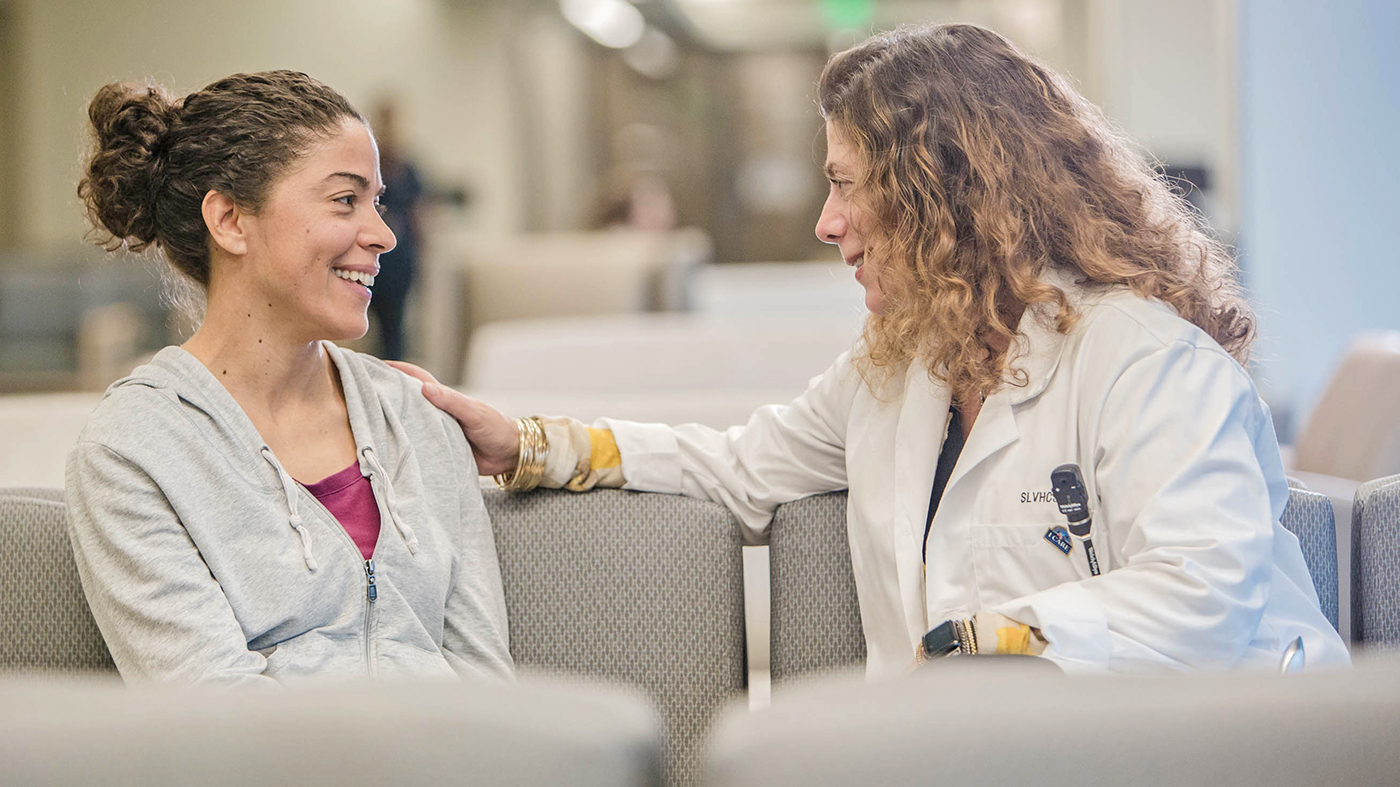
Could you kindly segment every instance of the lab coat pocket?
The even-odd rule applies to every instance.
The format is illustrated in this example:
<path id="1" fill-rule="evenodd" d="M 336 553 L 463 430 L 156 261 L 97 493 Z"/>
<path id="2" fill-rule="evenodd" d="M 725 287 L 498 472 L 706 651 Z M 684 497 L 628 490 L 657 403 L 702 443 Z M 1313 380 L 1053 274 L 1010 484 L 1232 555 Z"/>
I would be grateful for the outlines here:
<path id="1" fill-rule="evenodd" d="M 1056 528 L 1063 529 L 1063 522 L 1044 522 L 1034 524 L 978 525 L 971 529 L 973 571 L 983 609 L 1067 582 L 1076 581 L 1089 575 L 1081 543 L 1066 537 L 1047 538 L 1047 533 Z M 1071 545 L 1067 555 L 1057 543 Z"/>

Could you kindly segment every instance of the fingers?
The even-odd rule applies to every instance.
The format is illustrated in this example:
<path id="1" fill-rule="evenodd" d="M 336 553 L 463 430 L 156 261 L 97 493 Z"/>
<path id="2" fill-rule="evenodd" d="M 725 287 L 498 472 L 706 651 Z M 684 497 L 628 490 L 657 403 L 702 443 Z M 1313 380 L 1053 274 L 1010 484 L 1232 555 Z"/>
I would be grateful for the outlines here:
<path id="1" fill-rule="evenodd" d="M 431 373 L 414 364 L 406 362 L 393 360 L 386 360 L 387 364 L 412 377 L 423 383 L 422 392 L 429 401 L 441 409 L 446 409 L 439 402 L 442 395 L 442 386 Z"/>
<path id="2" fill-rule="evenodd" d="M 423 393 L 430 403 L 447 413 L 469 430 L 482 422 L 486 405 L 452 388 L 432 382 L 424 382 Z"/>

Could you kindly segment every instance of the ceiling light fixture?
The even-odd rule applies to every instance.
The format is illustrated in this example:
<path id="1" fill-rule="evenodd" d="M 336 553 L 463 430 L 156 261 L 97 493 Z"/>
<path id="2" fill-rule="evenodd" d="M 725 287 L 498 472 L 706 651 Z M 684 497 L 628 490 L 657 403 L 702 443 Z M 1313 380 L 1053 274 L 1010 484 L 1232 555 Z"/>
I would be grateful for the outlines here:
<path id="1" fill-rule="evenodd" d="M 623 49 L 632 46 L 642 39 L 646 26 L 643 16 L 633 5 L 625 0 L 560 0 L 560 10 L 568 21 L 598 43 L 609 48 Z"/>

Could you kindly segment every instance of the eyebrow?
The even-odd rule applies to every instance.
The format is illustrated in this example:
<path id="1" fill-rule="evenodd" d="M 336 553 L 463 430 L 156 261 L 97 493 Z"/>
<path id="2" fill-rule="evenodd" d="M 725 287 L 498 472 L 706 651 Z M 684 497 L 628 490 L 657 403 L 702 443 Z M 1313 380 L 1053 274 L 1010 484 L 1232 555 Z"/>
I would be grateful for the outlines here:
<path id="1" fill-rule="evenodd" d="M 833 164 L 828 162 L 824 164 L 823 171 L 829 179 L 841 179 L 837 176 L 839 175 L 838 170 Z"/>
<path id="2" fill-rule="evenodd" d="M 352 181 L 356 186 L 362 190 L 369 190 L 369 181 L 361 175 L 350 172 L 336 172 L 326 177 L 323 181 L 328 181 L 335 178 L 343 178 Z"/>

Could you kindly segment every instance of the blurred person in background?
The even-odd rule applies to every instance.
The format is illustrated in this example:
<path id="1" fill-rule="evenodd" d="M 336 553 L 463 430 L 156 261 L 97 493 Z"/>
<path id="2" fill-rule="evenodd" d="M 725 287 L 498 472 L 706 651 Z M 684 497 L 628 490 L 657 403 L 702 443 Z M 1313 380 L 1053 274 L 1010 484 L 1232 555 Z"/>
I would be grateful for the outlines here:
<path id="1" fill-rule="evenodd" d="M 870 313 L 862 339 L 788 406 L 766 406 L 729 431 L 602 419 L 590 429 L 568 418 L 514 419 L 423 377 L 425 396 L 457 417 L 474 449 L 478 468 L 509 489 L 610 486 L 694 496 L 725 504 L 758 542 L 779 503 L 848 488 L 848 532 L 871 676 L 902 674 L 914 664 L 950 653 L 1039 655 L 1072 672 L 1277 668 L 1299 637 L 1309 666 L 1346 665 L 1348 650 L 1323 614 L 1296 537 L 1279 524 L 1289 494 L 1271 420 L 1243 366 L 1255 335 L 1255 318 L 1236 285 L 1233 259 L 1139 152 L 1060 77 L 991 31 L 971 25 L 942 25 L 884 33 L 830 59 L 818 83 L 831 189 L 815 230 L 854 270 Z"/>
<path id="2" fill-rule="evenodd" d="M 661 232 L 674 229 L 677 223 L 675 206 L 669 186 L 659 174 L 648 172 L 625 173 L 620 172 L 605 179 L 605 185 L 600 191 L 590 226 L 595 229 L 625 228 L 646 231 Z"/>
<path id="3" fill-rule="evenodd" d="M 402 143 L 395 104 L 386 100 L 375 110 L 373 127 L 379 150 L 385 190 L 381 202 L 384 219 L 397 239 L 397 245 L 382 254 L 373 298 L 370 305 L 379 327 L 381 357 L 388 359 L 406 358 L 405 315 L 408 297 L 416 279 L 421 252 L 422 224 L 422 206 L 425 190 L 417 168 L 408 157 Z"/>
<path id="4" fill-rule="evenodd" d="M 365 120 L 339 93 L 299 72 L 236 74 L 178 100 L 158 87 L 116 83 L 101 88 L 88 106 L 95 145 L 79 189 L 94 226 L 110 235 L 109 249 L 159 247 L 174 271 L 201 290 L 207 303 L 200 326 L 184 345 L 168 347 L 108 390 L 69 457 L 66 490 L 70 534 L 84 591 L 116 665 L 126 680 L 266 684 L 335 676 L 487 676 L 503 680 L 512 674 L 503 593 L 492 533 L 479 489 L 458 482 L 472 455 L 457 425 L 422 399 L 416 383 L 376 359 L 340 349 L 330 342 L 362 337 L 381 255 L 395 247 L 395 236 L 378 212 L 382 180 L 376 143 Z M 452 466 L 425 458 L 456 457 Z"/>

